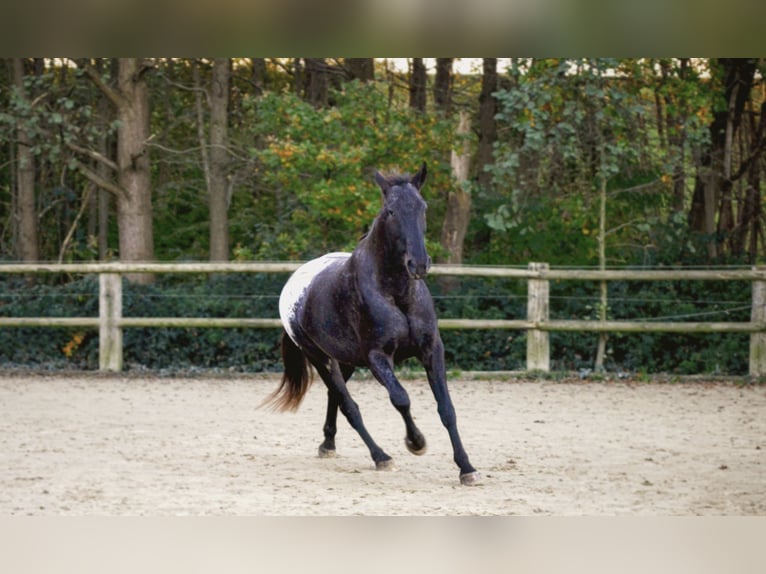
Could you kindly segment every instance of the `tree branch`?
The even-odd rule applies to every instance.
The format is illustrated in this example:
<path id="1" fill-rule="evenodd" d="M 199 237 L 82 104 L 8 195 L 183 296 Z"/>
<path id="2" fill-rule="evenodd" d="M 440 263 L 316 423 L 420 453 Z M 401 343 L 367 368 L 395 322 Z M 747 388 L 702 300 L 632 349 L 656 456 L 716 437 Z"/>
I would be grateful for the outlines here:
<path id="1" fill-rule="evenodd" d="M 93 187 L 89 186 L 86 190 L 83 196 L 80 208 L 61 246 L 58 259 L 58 264 L 62 263 L 65 254 L 70 244 L 75 231 L 80 220 L 87 206 Z"/>
<path id="2" fill-rule="evenodd" d="M 86 148 L 80 146 L 71 142 L 67 142 L 66 145 L 70 150 L 87 156 L 107 166 L 117 172 L 119 169 L 118 165 L 113 161 L 107 157 L 96 151 Z"/>
<path id="3" fill-rule="evenodd" d="M 194 84 L 195 108 L 197 119 L 197 133 L 200 145 L 201 157 L 207 192 L 210 193 L 211 183 L 210 156 L 206 140 L 204 126 L 204 114 L 202 100 L 203 93 L 206 98 L 208 106 L 210 105 L 210 97 L 206 90 L 202 91 L 199 67 L 197 60 L 193 60 L 192 65 L 192 72 Z"/>
<path id="4" fill-rule="evenodd" d="M 766 150 L 766 138 L 763 137 L 766 126 L 766 101 L 761 105 L 760 116 L 760 121 L 753 138 L 754 144 L 750 149 L 753 150 L 750 156 L 743 160 L 740 164 L 739 168 L 735 174 L 731 175 L 730 181 L 734 182 L 743 177 L 750 167 L 753 162 L 758 160 L 762 152 Z"/>
<path id="5" fill-rule="evenodd" d="M 141 61 L 139 69 L 135 75 L 135 80 L 137 81 L 141 79 L 144 74 L 151 70 L 155 69 L 155 64 L 144 57 Z"/>
<path id="6" fill-rule="evenodd" d="M 75 62 L 79 68 L 83 70 L 90 79 L 97 87 L 116 107 L 120 108 L 128 104 L 127 102 L 121 93 L 104 82 L 99 72 L 88 63 L 81 60 L 75 60 Z"/>
<path id="7" fill-rule="evenodd" d="M 76 166 L 79 172 L 85 177 L 97 186 L 113 194 L 121 199 L 125 199 L 126 195 L 124 190 L 116 184 L 105 179 L 80 162 L 76 160 Z"/>

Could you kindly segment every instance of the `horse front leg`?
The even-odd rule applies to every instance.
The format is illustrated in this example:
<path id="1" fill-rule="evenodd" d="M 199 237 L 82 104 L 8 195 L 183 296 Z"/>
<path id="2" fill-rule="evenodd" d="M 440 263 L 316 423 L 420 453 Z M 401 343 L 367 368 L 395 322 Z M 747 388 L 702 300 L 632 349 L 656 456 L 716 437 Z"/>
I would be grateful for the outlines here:
<path id="1" fill-rule="evenodd" d="M 381 351 L 371 351 L 368 358 L 369 366 L 373 375 L 387 390 L 392 403 L 404 420 L 406 429 L 405 444 L 408 450 L 414 455 L 423 455 L 427 449 L 425 437 L 417 427 L 411 414 L 411 401 L 406 391 L 396 377 L 394 373 L 391 357 Z"/>
<path id="2" fill-rule="evenodd" d="M 475 485 L 481 482 L 481 476 L 472 465 L 464 448 L 457 428 L 456 413 L 449 392 L 446 379 L 446 372 L 444 360 L 444 349 L 441 339 L 437 336 L 436 341 L 431 349 L 425 353 L 422 361 L 426 371 L 429 384 L 436 400 L 438 412 L 442 423 L 447 430 L 453 447 L 454 460 L 460 469 L 460 482 L 464 485 Z"/>

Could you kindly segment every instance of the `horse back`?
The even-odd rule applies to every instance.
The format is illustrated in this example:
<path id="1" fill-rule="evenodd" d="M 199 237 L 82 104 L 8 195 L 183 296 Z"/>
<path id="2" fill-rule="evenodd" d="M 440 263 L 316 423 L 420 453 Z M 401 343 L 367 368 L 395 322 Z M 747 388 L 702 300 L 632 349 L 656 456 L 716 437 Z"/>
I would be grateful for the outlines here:
<path id="1" fill-rule="evenodd" d="M 279 312 L 281 321 L 287 333 L 296 344 L 302 346 L 300 331 L 304 330 L 304 321 L 307 313 L 314 313 L 308 311 L 310 296 L 320 290 L 327 289 L 328 281 L 332 282 L 334 277 L 339 276 L 339 270 L 347 263 L 350 253 L 334 252 L 309 261 L 300 266 L 290 277 L 282 289 L 279 300 Z"/>
<path id="2" fill-rule="evenodd" d="M 363 358 L 359 350 L 355 300 L 357 299 L 354 289 L 355 284 L 350 263 L 350 253 L 334 252 L 308 262 L 297 269 L 285 285 L 280 296 L 280 318 L 289 337 L 301 348 L 317 359 L 322 355 L 334 358 L 344 363 L 359 364 Z"/>

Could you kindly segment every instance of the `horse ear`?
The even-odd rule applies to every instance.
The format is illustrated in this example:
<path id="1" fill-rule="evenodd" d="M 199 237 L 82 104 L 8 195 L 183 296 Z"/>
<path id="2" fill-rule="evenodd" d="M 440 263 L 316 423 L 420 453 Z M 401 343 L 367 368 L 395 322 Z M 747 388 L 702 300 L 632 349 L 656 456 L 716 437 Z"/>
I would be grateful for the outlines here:
<path id="1" fill-rule="evenodd" d="M 411 183 L 416 189 L 420 190 L 424 183 L 426 178 L 427 173 L 427 169 L 426 162 L 423 162 L 421 169 L 411 178 Z"/>
<path id="2" fill-rule="evenodd" d="M 381 189 L 385 195 L 389 189 L 391 185 L 389 181 L 378 171 L 376 169 L 375 174 L 375 179 L 377 183 Z"/>

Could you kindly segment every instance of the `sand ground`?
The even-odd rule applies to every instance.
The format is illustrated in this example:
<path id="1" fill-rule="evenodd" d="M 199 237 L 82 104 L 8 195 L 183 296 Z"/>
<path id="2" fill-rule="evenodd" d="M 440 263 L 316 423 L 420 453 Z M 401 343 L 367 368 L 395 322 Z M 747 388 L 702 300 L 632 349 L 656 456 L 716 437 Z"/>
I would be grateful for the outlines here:
<path id="1" fill-rule="evenodd" d="M 314 515 L 766 515 L 766 386 L 713 382 L 655 383 L 454 379 L 449 382 L 465 447 L 484 479 L 478 487 L 460 487 L 446 431 L 442 428 L 428 384 L 421 380 L 405 381 L 417 422 L 428 441 L 428 452 L 419 458 L 408 453 L 404 444 L 404 426 L 382 387 L 372 380 L 351 380 L 350 387 L 372 436 L 395 460 L 398 471 L 376 471 L 363 443 L 341 416 L 339 422 L 337 459 L 317 458 L 325 407 L 325 390 L 317 380 L 297 413 L 275 413 L 256 407 L 279 384 L 275 376 L 160 377 L 152 375 L 52 375 L 13 373 L 0 376 L 0 515 L 219 515 L 307 516 Z"/>

